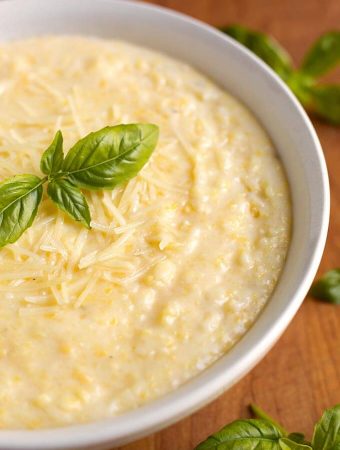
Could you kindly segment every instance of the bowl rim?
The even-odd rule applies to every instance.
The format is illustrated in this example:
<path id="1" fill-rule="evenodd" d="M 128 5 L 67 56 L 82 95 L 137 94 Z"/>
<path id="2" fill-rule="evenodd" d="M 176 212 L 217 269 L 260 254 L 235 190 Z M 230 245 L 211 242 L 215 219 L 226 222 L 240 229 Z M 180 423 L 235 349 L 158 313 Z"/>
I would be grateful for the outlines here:
<path id="1" fill-rule="evenodd" d="M 288 99 L 303 123 L 314 145 L 314 150 L 321 174 L 319 181 L 320 195 L 320 215 L 319 222 L 312 225 L 318 232 L 318 239 L 313 243 L 314 249 L 304 276 L 295 290 L 295 294 L 287 304 L 282 315 L 275 318 L 271 326 L 260 334 L 260 337 L 248 353 L 244 353 L 227 368 L 233 373 L 232 377 L 226 373 L 226 364 L 223 364 L 223 357 L 207 369 L 174 391 L 139 408 L 116 417 L 83 424 L 60 427 L 51 429 L 27 430 L 0 430 L 0 449 L 9 450 L 21 449 L 30 450 L 76 449 L 85 447 L 119 445 L 149 434 L 175 422 L 195 411 L 230 387 L 253 368 L 278 340 L 296 313 L 309 289 L 315 275 L 321 259 L 327 236 L 330 208 L 330 195 L 327 168 L 319 140 L 311 122 L 303 108 L 287 86 L 266 64 L 243 46 L 206 23 L 179 12 L 160 6 L 133 0 L 97 0 L 92 4 L 114 3 L 139 9 L 153 11 L 181 22 L 185 25 L 198 28 L 205 33 L 213 34 L 220 40 L 231 46 L 262 69 L 264 75 L 270 78 Z M 11 3 L 27 3 L 31 0 L 3 0 L 2 4 Z M 80 4 L 80 0 L 73 0 Z"/>

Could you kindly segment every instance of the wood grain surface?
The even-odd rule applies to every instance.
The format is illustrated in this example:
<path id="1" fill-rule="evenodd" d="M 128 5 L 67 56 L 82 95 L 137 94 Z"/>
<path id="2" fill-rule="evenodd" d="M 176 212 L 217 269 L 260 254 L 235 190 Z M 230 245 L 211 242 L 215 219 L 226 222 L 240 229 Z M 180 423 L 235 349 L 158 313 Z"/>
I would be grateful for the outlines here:
<path id="1" fill-rule="evenodd" d="M 210 434 L 232 420 L 239 418 L 249 417 L 247 406 L 250 402 L 255 402 L 279 420 L 291 431 L 303 431 L 310 435 L 314 424 L 324 408 L 340 403 L 340 307 L 324 304 L 307 298 L 293 321 L 278 343 L 256 368 L 231 389 L 215 401 L 191 416 L 160 432 L 139 441 L 120 448 L 120 450 L 190 450 Z M 160 0 L 153 2 L 188 14 L 216 26 L 234 23 L 240 23 L 272 34 L 286 47 L 298 63 L 314 39 L 323 32 L 332 29 L 340 29 L 340 0 Z M 326 249 L 320 268 L 320 272 L 340 265 L 340 128 L 335 128 L 312 118 L 323 147 L 329 169 L 332 207 L 330 227 Z M 340 82 L 339 71 L 333 74 L 333 78 Z"/>

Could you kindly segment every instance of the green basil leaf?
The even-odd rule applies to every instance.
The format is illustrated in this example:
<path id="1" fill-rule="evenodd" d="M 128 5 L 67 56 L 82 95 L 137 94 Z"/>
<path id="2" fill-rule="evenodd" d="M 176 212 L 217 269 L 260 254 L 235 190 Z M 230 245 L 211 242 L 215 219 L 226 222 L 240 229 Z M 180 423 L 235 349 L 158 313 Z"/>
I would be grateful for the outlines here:
<path id="1" fill-rule="evenodd" d="M 156 145 L 159 133 L 157 125 L 147 124 L 129 124 L 103 128 L 103 129 L 90 134 L 76 143 L 66 156 L 63 166 L 63 171 L 70 181 L 80 187 L 90 189 L 112 189 L 117 185 L 128 180 L 136 175 L 146 163 L 151 155 Z"/>
<path id="2" fill-rule="evenodd" d="M 41 159 L 40 166 L 41 170 L 44 174 L 49 175 L 54 174 L 61 170 L 64 158 L 63 151 L 63 137 L 61 131 L 58 131 L 55 136 L 51 144 L 43 154 Z"/>
<path id="3" fill-rule="evenodd" d="M 309 108 L 319 116 L 336 125 L 340 125 L 340 85 L 315 85 L 308 88 L 309 100 Z"/>
<path id="4" fill-rule="evenodd" d="M 305 57 L 300 70 L 309 75 L 315 77 L 317 77 L 323 74 L 340 62 L 340 31 L 333 31 L 324 34 L 316 41 Z"/>
<path id="5" fill-rule="evenodd" d="M 8 179 L 0 183 L 0 248 L 18 240 L 25 230 L 31 226 L 35 218 L 42 195 L 42 186 L 43 180 L 33 175 L 19 175 Z"/>
<path id="6" fill-rule="evenodd" d="M 262 419 L 267 421 L 271 423 L 277 428 L 281 430 L 282 435 L 286 435 L 288 434 L 286 430 L 263 410 L 258 406 L 254 404 L 250 404 L 249 406 L 251 411 L 257 419 Z"/>
<path id="7" fill-rule="evenodd" d="M 237 420 L 226 426 L 203 442 L 196 447 L 196 450 L 255 450 L 281 450 L 279 440 L 283 437 L 280 429 L 270 422 L 265 420 L 251 419 L 246 420 Z"/>
<path id="8" fill-rule="evenodd" d="M 288 438 L 281 438 L 279 442 L 281 450 L 312 450 L 312 448 L 310 445 L 302 444 Z"/>
<path id="9" fill-rule="evenodd" d="M 340 450 L 340 441 L 337 441 L 333 447 L 332 446 L 332 450 Z"/>
<path id="10" fill-rule="evenodd" d="M 230 26 L 220 28 L 220 30 L 227 34 L 252 51 L 266 63 L 279 75 L 285 80 L 290 75 L 293 70 L 293 67 L 291 59 L 288 53 L 272 38 L 263 33 L 247 29 L 248 28 L 238 25 L 234 25 Z"/>
<path id="11" fill-rule="evenodd" d="M 313 283 L 312 287 L 310 291 L 310 295 L 320 300 L 336 304 L 340 304 L 340 269 L 335 269 L 325 273 L 320 279 Z"/>
<path id="12" fill-rule="evenodd" d="M 340 449 L 340 403 L 332 408 L 325 410 L 319 422 L 316 424 L 312 441 L 312 445 L 314 450 L 336 450 Z"/>
<path id="13" fill-rule="evenodd" d="M 289 439 L 297 443 L 308 445 L 311 445 L 310 442 L 306 441 L 305 439 L 305 435 L 302 433 L 297 432 L 293 432 L 288 435 L 288 439 Z"/>
<path id="14" fill-rule="evenodd" d="M 298 71 L 296 71 L 291 74 L 291 76 L 285 80 L 287 84 L 292 91 L 304 107 L 308 107 L 311 103 L 311 99 L 310 88 L 315 85 L 315 81 L 306 75 Z"/>
<path id="15" fill-rule="evenodd" d="M 66 179 L 59 178 L 51 181 L 48 186 L 47 191 L 48 195 L 59 208 L 75 220 L 80 222 L 89 229 L 90 229 L 91 216 L 87 202 L 84 196 L 80 190 Z"/>

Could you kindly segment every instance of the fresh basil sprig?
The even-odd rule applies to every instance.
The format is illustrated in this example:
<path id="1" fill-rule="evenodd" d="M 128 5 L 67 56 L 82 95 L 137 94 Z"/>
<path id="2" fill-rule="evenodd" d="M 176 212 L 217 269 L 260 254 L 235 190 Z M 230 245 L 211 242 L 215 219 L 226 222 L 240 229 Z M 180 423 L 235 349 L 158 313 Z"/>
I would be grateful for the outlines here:
<path id="1" fill-rule="evenodd" d="M 327 272 L 318 280 L 314 282 L 311 289 L 309 293 L 314 297 L 320 300 L 331 303 L 340 305 L 340 269 L 334 269 Z"/>
<path id="2" fill-rule="evenodd" d="M 25 230 L 31 226 L 36 216 L 43 192 L 42 184 L 48 183 L 47 194 L 56 205 L 73 219 L 90 229 L 91 217 L 89 207 L 81 189 L 89 189 L 96 190 L 101 189 L 112 190 L 119 184 L 131 179 L 139 172 L 149 159 L 157 143 L 159 133 L 158 126 L 151 124 L 124 124 L 106 128 L 91 133 L 75 144 L 64 158 L 63 145 L 63 137 L 61 131 L 57 132 L 51 144 L 43 154 L 41 160 L 41 171 L 46 175 L 43 179 L 33 175 L 18 175 L 3 181 L 0 185 L 0 248 L 18 240 Z"/>
<path id="3" fill-rule="evenodd" d="M 306 109 L 333 124 L 340 125 L 340 84 L 331 84 L 333 85 L 319 83 L 319 78 L 340 63 L 340 31 L 332 31 L 324 34 L 318 38 L 306 55 L 299 69 L 295 69 L 290 56 L 273 38 L 263 33 L 249 29 L 239 25 L 231 25 L 233 26 L 221 27 L 220 30 L 244 45 L 252 51 L 272 68 L 288 85 Z"/>
<path id="4" fill-rule="evenodd" d="M 284 79 L 288 78 L 293 70 L 293 64 L 290 55 L 280 45 L 277 41 L 261 32 L 251 30 L 239 25 L 234 25 L 226 27 L 221 27 L 220 30 L 227 34 L 245 46 L 257 55 Z"/>
<path id="5" fill-rule="evenodd" d="M 257 418 L 245 420 L 237 420 L 231 423 L 209 437 L 203 442 L 198 445 L 194 450 L 300 450 L 340 450 L 340 404 L 334 407 L 325 411 L 319 422 L 316 424 L 313 437 L 311 442 L 306 441 L 303 433 L 287 433 L 284 428 L 271 418 L 257 406 L 251 404 L 251 409 Z"/>

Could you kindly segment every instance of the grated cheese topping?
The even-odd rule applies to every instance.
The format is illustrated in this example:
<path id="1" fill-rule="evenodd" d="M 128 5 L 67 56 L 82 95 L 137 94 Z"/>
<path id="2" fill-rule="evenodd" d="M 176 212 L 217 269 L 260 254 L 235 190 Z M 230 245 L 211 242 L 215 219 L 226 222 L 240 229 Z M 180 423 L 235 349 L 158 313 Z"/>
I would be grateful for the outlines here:
<path id="1" fill-rule="evenodd" d="M 58 129 L 62 129 L 66 151 L 81 137 L 104 126 L 136 122 L 156 123 L 160 128 L 160 141 L 150 161 L 134 179 L 112 191 L 86 192 L 93 221 L 91 231 L 81 227 L 56 208 L 45 194 L 34 224 L 17 242 L 0 250 L 0 428 L 40 428 L 93 420 L 117 414 L 136 407 L 173 389 L 198 373 L 227 351 L 249 328 L 271 294 L 283 265 L 289 240 L 290 214 L 289 194 L 283 171 L 267 136 L 251 114 L 233 98 L 187 65 L 157 53 L 122 42 L 74 37 L 44 37 L 13 43 L 0 43 L 0 180 L 19 173 L 40 174 L 40 158 Z"/>

